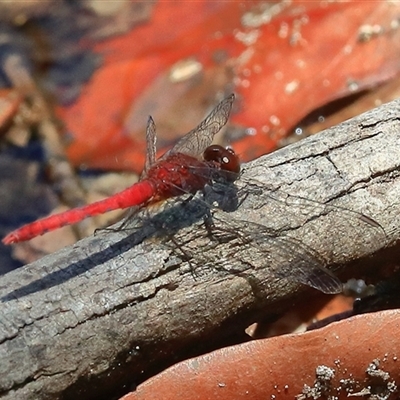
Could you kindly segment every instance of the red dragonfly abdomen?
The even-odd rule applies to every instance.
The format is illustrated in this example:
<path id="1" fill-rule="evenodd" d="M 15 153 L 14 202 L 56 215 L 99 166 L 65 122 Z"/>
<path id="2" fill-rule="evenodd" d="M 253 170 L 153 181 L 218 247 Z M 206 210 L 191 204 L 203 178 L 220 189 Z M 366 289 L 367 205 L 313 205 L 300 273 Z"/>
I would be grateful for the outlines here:
<path id="1" fill-rule="evenodd" d="M 2 241 L 6 245 L 28 240 L 32 238 L 53 230 L 57 229 L 63 226 L 77 223 L 88 217 L 90 217 L 117 209 L 122 209 L 143 204 L 149 201 L 155 193 L 154 183 L 148 179 L 137 183 L 123 191 L 118 193 L 111 197 L 82 207 L 69 210 L 65 212 L 44 218 L 23 226 L 7 235 Z"/>
<path id="2" fill-rule="evenodd" d="M 214 164 L 200 161 L 193 157 L 179 153 L 169 155 L 166 159 L 158 162 L 148 171 L 146 178 L 123 191 L 109 198 L 78 208 L 44 218 L 23 226 L 7 235 L 2 241 L 6 245 L 28 240 L 63 226 L 77 223 L 86 218 L 117 209 L 123 209 L 148 203 L 153 203 L 187 193 L 194 193 L 203 188 L 206 183 L 210 181 Z"/>

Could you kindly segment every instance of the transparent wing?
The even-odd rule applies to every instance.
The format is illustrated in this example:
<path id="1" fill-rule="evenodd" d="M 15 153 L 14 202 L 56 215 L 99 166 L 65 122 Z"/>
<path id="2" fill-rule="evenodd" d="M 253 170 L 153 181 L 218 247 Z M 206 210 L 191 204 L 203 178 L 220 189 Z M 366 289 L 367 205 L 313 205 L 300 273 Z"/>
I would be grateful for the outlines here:
<path id="1" fill-rule="evenodd" d="M 260 264 L 266 264 L 270 267 L 270 272 L 279 278 L 295 281 L 309 286 L 328 294 L 334 294 L 342 292 L 342 283 L 335 275 L 324 266 L 326 262 L 317 252 L 308 246 L 296 239 L 287 235 L 280 236 L 275 232 L 261 224 L 247 221 L 237 221 L 231 218 L 229 224 L 229 232 L 234 233 L 238 239 L 243 238 L 241 250 L 248 253 L 250 257 L 261 257 Z M 223 227 L 222 232 L 227 228 Z M 218 229 L 215 225 L 213 229 Z"/>
<path id="2" fill-rule="evenodd" d="M 327 294 L 334 294 L 341 293 L 343 289 L 341 281 L 330 271 L 324 267 L 325 262 L 318 253 L 304 244 L 291 237 L 285 236 L 273 239 L 275 247 L 279 249 L 278 253 L 280 252 L 287 257 L 291 262 L 287 265 L 283 265 L 280 269 L 275 271 L 276 276 L 298 282 L 307 285 Z"/>
<path id="3" fill-rule="evenodd" d="M 142 177 L 146 174 L 150 167 L 155 163 L 156 153 L 156 128 L 155 123 L 152 117 L 150 116 L 149 115 L 146 131 L 146 145 L 147 143 L 146 159 L 144 169 L 142 173 Z"/>
<path id="4" fill-rule="evenodd" d="M 295 196 L 279 190 L 267 189 L 254 183 L 246 182 L 244 193 L 239 189 L 236 207 L 241 206 L 244 219 L 238 220 L 231 215 L 218 217 L 214 215 L 210 227 L 210 235 L 222 243 L 229 243 L 229 248 L 218 261 L 206 245 L 202 250 L 204 257 L 203 265 L 209 264 L 215 267 L 229 270 L 232 264 L 239 265 L 246 269 L 250 267 L 261 270 L 267 267 L 270 274 L 278 279 L 299 282 L 329 294 L 342 292 L 342 285 L 339 279 L 325 267 L 329 264 L 330 256 L 336 252 L 340 243 L 340 254 L 351 254 L 352 248 L 357 247 L 359 253 L 369 254 L 371 249 L 378 248 L 381 241 L 386 239 L 386 232 L 379 223 L 363 213 L 332 204 L 327 204 L 299 196 Z M 325 238 L 332 244 L 324 255 L 312 245 L 308 245 L 301 240 L 291 236 L 291 232 L 320 217 L 325 219 L 325 223 L 336 231 L 336 235 L 326 232 Z M 254 218 L 265 221 L 269 226 L 257 222 Z M 249 213 L 246 212 L 246 201 L 250 202 Z M 336 241 L 335 236 L 346 239 Z M 189 245 L 187 254 L 192 250 Z"/>
<path id="5" fill-rule="evenodd" d="M 341 250 L 343 254 L 350 253 L 353 247 L 366 254 L 372 250 L 379 247 L 381 243 L 386 241 L 387 237 L 385 230 L 377 221 L 365 214 L 335 204 L 325 203 L 299 196 L 292 195 L 281 190 L 261 188 L 253 180 L 246 182 L 243 193 L 238 192 L 239 203 L 246 207 L 242 202 L 251 195 L 258 199 L 258 204 L 254 198 L 250 201 L 258 211 L 259 215 L 270 215 L 270 227 L 252 221 L 236 222 L 235 231 L 246 235 L 259 252 L 266 255 L 272 268 L 277 276 L 297 281 L 317 289 L 325 293 L 337 293 L 341 291 L 341 282 L 324 266 L 327 264 L 323 257 L 315 250 L 287 234 L 277 234 L 302 226 L 320 217 L 331 222 L 331 227 L 341 234 L 337 237 L 346 236 L 345 246 L 341 241 Z M 328 238 L 336 249 L 335 234 Z M 285 225 L 274 225 L 274 221 L 279 221 Z M 275 270 L 275 265 L 280 267 Z"/>
<path id="6" fill-rule="evenodd" d="M 216 133 L 218 133 L 223 126 L 227 123 L 235 96 L 232 94 L 219 103 L 207 117 L 196 127 L 179 140 L 174 147 L 162 156 L 163 160 L 167 156 L 174 153 L 181 153 L 195 157 L 200 156 L 204 151 L 211 144 Z"/>
<path id="7" fill-rule="evenodd" d="M 321 216 L 336 215 L 336 221 L 339 225 L 334 228 L 341 230 L 349 235 L 362 238 L 365 234 L 366 230 L 378 240 L 387 240 L 387 234 L 382 226 L 375 220 L 362 212 L 353 210 L 330 202 L 325 203 L 301 196 L 292 194 L 276 188 L 268 188 L 268 186 L 254 179 L 246 179 L 245 185 L 238 190 L 238 197 L 243 201 L 250 196 L 255 196 L 265 204 L 270 204 L 269 212 L 276 217 L 277 213 L 291 214 L 290 220 L 298 226 Z"/>

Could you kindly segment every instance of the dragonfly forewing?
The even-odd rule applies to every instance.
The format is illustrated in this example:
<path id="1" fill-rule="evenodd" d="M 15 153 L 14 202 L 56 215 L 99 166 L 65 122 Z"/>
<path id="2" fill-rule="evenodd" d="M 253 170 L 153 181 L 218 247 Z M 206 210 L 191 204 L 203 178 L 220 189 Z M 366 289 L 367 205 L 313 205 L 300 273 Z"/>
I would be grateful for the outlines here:
<path id="1" fill-rule="evenodd" d="M 195 157 L 201 156 L 205 149 L 210 146 L 215 136 L 227 122 L 230 114 L 235 97 L 233 93 L 219 103 L 207 117 L 195 128 L 188 133 L 177 142 L 173 148 L 163 155 L 162 159 L 173 153 L 181 153 Z"/>

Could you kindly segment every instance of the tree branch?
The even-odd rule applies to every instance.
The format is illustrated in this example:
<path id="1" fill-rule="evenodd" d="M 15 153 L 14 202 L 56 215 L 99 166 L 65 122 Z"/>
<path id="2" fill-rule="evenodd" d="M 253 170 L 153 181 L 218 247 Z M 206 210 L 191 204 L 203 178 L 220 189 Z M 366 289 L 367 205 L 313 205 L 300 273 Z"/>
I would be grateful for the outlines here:
<path id="1" fill-rule="evenodd" d="M 71 399 L 79 395 L 84 399 L 104 398 L 123 385 L 139 383 L 152 374 L 182 358 L 245 339 L 243 329 L 262 315 L 275 316 L 309 289 L 300 282 L 323 287 L 331 283 L 322 268 L 334 269 L 339 275 L 346 272 L 349 262 L 368 256 L 395 243 L 399 239 L 400 187 L 400 100 L 396 100 L 340 125 L 246 165 L 235 187 L 221 189 L 219 185 L 207 190 L 206 200 L 219 202 L 224 210 L 212 209 L 214 225 L 205 230 L 203 219 L 210 208 L 200 196 L 185 203 L 176 202 L 134 231 L 104 232 L 0 277 L 0 398 L 5 399 Z"/>

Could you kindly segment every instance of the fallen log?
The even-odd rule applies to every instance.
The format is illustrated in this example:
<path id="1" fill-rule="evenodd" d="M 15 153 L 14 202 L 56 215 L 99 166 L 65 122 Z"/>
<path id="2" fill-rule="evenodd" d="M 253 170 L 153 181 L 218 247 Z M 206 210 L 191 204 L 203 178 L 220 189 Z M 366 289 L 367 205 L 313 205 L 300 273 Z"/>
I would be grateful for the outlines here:
<path id="1" fill-rule="evenodd" d="M 184 203 L 177 201 L 132 231 L 105 231 L 31 264 L 0 277 L 0 399 L 99 399 L 127 391 L 153 374 L 181 359 L 245 340 L 244 329 L 261 316 L 273 318 L 311 291 L 303 282 L 331 293 L 337 289 L 326 268 L 341 276 L 373 255 L 384 248 L 396 259 L 395 242 L 399 239 L 400 185 L 400 100 L 396 100 L 333 128 L 248 164 L 235 185 L 222 189 L 217 185 L 207 191 L 206 200 L 219 202 L 222 209 L 211 208 L 213 225 L 205 227 L 203 218 L 210 212 L 210 205 L 199 196 Z"/>

